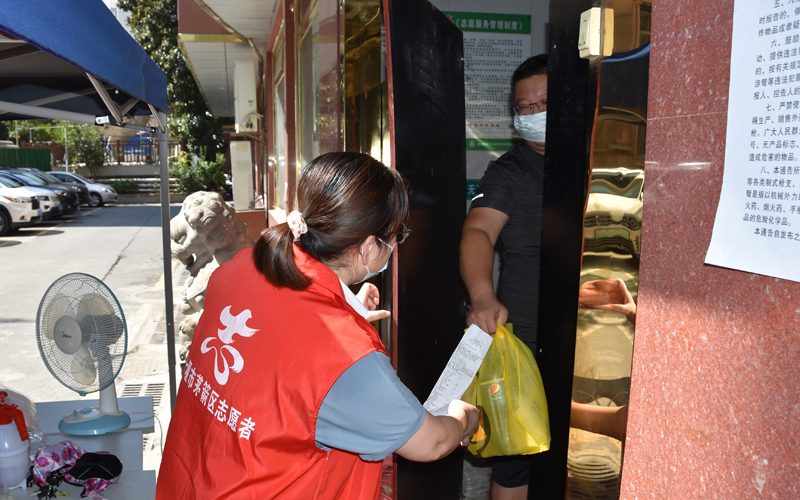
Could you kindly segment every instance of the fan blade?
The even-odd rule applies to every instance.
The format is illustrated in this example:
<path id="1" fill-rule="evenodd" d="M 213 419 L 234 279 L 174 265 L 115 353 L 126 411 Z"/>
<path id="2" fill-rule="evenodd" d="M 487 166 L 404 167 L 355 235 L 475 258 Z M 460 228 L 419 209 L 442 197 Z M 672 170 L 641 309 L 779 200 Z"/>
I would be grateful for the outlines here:
<path id="1" fill-rule="evenodd" d="M 114 310 L 104 296 L 94 293 L 87 293 L 81 297 L 77 309 L 76 320 L 83 326 L 89 324 L 84 321 L 88 316 L 100 316 L 113 314 Z M 92 334 L 96 329 L 83 330 L 83 340 L 87 343 L 92 340 Z"/>
<path id="2" fill-rule="evenodd" d="M 41 330 L 47 339 L 54 340 L 53 331 L 57 320 L 64 316 L 74 316 L 74 311 L 73 304 L 69 297 L 59 293 L 52 300 L 48 305 L 44 313 L 41 318 Z"/>
<path id="3" fill-rule="evenodd" d="M 82 345 L 72 357 L 71 366 L 71 374 L 74 380 L 86 386 L 91 386 L 95 381 L 97 377 L 95 363 L 89 350 L 85 345 Z"/>

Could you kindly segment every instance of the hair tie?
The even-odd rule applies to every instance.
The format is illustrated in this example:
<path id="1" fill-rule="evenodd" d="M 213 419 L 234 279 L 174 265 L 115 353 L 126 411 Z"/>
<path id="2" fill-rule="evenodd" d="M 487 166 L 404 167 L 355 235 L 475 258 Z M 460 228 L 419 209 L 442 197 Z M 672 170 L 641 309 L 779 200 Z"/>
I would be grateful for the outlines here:
<path id="1" fill-rule="evenodd" d="M 297 242 L 301 235 L 307 233 L 307 226 L 305 221 L 304 221 L 302 213 L 293 210 L 286 218 L 287 223 L 294 236 L 294 241 Z"/>

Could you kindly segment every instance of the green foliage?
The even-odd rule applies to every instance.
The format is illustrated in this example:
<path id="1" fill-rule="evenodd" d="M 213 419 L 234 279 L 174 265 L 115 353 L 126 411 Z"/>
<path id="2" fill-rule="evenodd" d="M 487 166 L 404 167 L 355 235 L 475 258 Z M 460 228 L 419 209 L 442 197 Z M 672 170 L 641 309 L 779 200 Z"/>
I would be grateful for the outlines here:
<path id="1" fill-rule="evenodd" d="M 134 194 L 139 192 L 139 182 L 135 180 L 127 179 L 120 179 L 122 180 L 112 181 L 110 184 L 118 193 L 123 194 Z"/>
<path id="2" fill-rule="evenodd" d="M 45 142 L 51 142 L 62 147 L 66 143 L 70 164 L 82 163 L 88 167 L 93 175 L 97 175 L 97 170 L 103 166 L 105 161 L 105 152 L 103 144 L 102 128 L 96 126 L 61 120 L 18 120 L 17 125 L 20 141 Z"/>
<path id="3" fill-rule="evenodd" d="M 182 151 L 177 158 L 173 159 L 170 165 L 170 176 L 175 178 L 179 192 L 190 194 L 199 191 L 218 191 L 224 188 L 225 181 L 224 170 L 225 159 L 221 153 L 217 153 L 216 159 L 213 163 L 197 157 L 193 157 Z"/>
<path id="4" fill-rule="evenodd" d="M 61 131 L 66 127 L 67 145 L 70 159 L 70 163 L 80 163 L 85 164 L 93 176 L 98 175 L 98 170 L 105 164 L 105 151 L 103 143 L 102 128 L 94 126 L 59 120 L 57 122 Z"/>
<path id="5" fill-rule="evenodd" d="M 0 140 L 12 140 L 8 125 L 6 122 L 0 122 Z"/>
<path id="6" fill-rule="evenodd" d="M 130 14 L 128 20 L 133 36 L 150 56 L 167 75 L 167 91 L 171 108 L 168 118 L 168 123 L 172 134 L 185 140 L 188 151 L 213 163 L 216 153 L 223 151 L 226 145 L 222 135 L 221 122 L 208 113 L 207 106 L 178 45 L 177 1 L 173 0 L 118 0 L 117 6 Z"/>
<path id="7" fill-rule="evenodd" d="M 16 123 L 16 128 L 18 132 L 20 142 L 24 141 L 37 142 L 52 142 L 63 146 L 64 142 L 64 128 L 56 128 L 56 120 L 42 119 L 33 120 L 18 120 Z"/>

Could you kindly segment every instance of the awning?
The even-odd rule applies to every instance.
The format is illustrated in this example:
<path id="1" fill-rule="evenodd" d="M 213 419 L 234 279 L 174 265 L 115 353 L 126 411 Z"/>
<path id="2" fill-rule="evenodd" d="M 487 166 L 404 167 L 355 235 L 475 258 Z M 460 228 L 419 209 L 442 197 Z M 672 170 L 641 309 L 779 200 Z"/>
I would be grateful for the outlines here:
<path id="1" fill-rule="evenodd" d="M 151 114 L 154 110 L 167 111 L 166 75 L 119 23 L 108 8 L 99 0 L 74 0 L 67 2 L 55 2 L 43 0 L 5 0 L 0 15 L 0 110 L 0 121 L 32 117 L 64 119 L 86 123 L 111 124 L 119 125 L 124 115 Z M 41 108 L 35 112 L 30 107 Z"/>
<path id="2" fill-rule="evenodd" d="M 120 24 L 101 0 L 3 0 L 0 12 L 0 120 L 31 118 L 60 119 L 90 124 L 119 126 L 155 133 L 158 129 L 160 173 L 162 243 L 164 278 L 165 309 L 171 404 L 174 409 L 176 392 L 174 325 L 169 220 L 169 176 L 168 171 L 166 115 L 168 104 L 165 74 Z M 159 127 L 146 127 L 133 122 L 130 117 L 142 114 L 153 115 Z"/>
<path id="3" fill-rule="evenodd" d="M 277 0 L 178 0 L 179 26 L 178 43 L 211 113 L 218 117 L 235 117 L 234 94 L 235 61 L 255 61 L 258 67 L 263 66 L 265 53 L 275 18 Z"/>

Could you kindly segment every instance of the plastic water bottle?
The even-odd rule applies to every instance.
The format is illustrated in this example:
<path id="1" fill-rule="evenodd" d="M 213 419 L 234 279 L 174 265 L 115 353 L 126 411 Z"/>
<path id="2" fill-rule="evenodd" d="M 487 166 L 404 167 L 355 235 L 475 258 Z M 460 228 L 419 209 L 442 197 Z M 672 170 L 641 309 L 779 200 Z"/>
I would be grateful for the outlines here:
<path id="1" fill-rule="evenodd" d="M 0 395 L 0 491 L 20 487 L 25 488 L 30 466 L 28 436 L 23 413 L 15 405 L 5 403 L 5 399 L 9 395 L 3 391 Z"/>

